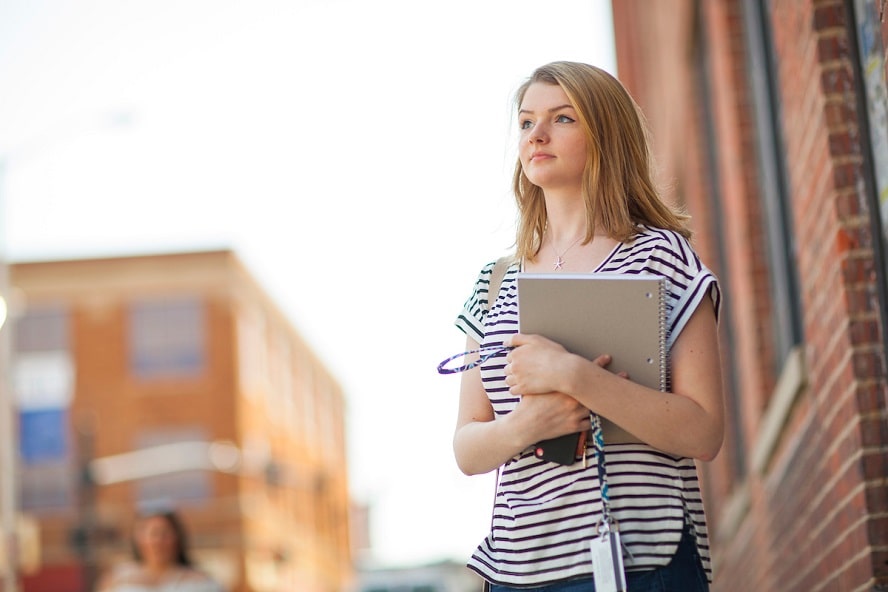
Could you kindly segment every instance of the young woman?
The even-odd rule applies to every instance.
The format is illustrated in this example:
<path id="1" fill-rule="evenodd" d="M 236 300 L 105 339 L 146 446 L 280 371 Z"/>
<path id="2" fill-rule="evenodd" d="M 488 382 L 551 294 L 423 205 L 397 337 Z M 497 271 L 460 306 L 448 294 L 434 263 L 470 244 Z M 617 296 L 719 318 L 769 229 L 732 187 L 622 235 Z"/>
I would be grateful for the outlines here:
<path id="1" fill-rule="evenodd" d="M 512 349 L 463 374 L 454 446 L 457 464 L 467 475 L 499 470 L 491 531 L 468 562 L 493 589 L 594 590 L 590 545 L 602 516 L 602 496 L 591 437 L 587 439 L 591 463 L 564 465 L 537 459 L 532 446 L 543 439 L 591 429 L 590 412 L 605 417 L 636 437 L 635 442 L 604 442 L 610 510 L 619 527 L 629 590 L 707 590 L 711 572 L 707 532 L 694 459 L 714 459 L 723 440 L 723 403 L 716 322 L 720 297 L 717 280 L 691 249 L 686 217 L 665 206 L 654 187 L 646 129 L 638 107 L 617 79 L 595 66 L 559 61 L 538 68 L 519 90 L 516 97 L 520 137 L 513 185 L 519 212 L 515 255 L 493 303 L 487 300 L 493 262 L 484 267 L 456 323 L 467 335 L 467 350 L 504 344 Z M 589 361 L 538 335 L 517 335 L 517 272 L 654 274 L 668 279 L 667 342 L 669 353 L 669 393 L 651 389 L 608 371 L 608 356 Z"/>
<path id="2" fill-rule="evenodd" d="M 105 577 L 98 588 L 100 592 L 221 592 L 222 588 L 206 574 L 194 567 L 188 553 L 186 534 L 183 524 L 175 513 L 166 512 L 147 515 L 138 520 L 134 528 L 132 543 L 134 562 L 120 566 Z"/>

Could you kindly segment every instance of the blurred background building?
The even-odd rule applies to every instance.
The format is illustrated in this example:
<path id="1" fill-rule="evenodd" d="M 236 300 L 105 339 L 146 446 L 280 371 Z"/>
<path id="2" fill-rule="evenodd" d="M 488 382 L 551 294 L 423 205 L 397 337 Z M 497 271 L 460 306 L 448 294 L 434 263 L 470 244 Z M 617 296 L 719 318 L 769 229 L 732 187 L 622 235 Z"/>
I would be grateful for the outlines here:
<path id="1" fill-rule="evenodd" d="M 671 199 L 689 209 L 702 257 L 719 275 L 725 295 L 721 324 L 725 355 L 729 430 L 725 447 L 715 462 L 704 465 L 704 484 L 711 529 L 716 591 L 888 590 L 888 408 L 886 392 L 888 193 L 888 129 L 885 54 L 888 38 L 885 0 L 621 0 L 612 2 L 619 77 L 638 100 L 652 128 L 660 177 Z"/>
<path id="2" fill-rule="evenodd" d="M 349 506 L 343 394 L 338 384 L 230 250 L 140 256 L 20 263 L 10 266 L 10 283 L 16 296 L 12 338 L 12 388 L 18 412 L 20 511 L 32 528 L 22 582 L 25 592 L 80 592 L 90 590 L 98 573 L 129 554 L 129 528 L 138 511 L 175 507 L 185 518 L 197 562 L 235 591 L 341 591 L 350 586 L 353 575 L 349 539 Z"/>

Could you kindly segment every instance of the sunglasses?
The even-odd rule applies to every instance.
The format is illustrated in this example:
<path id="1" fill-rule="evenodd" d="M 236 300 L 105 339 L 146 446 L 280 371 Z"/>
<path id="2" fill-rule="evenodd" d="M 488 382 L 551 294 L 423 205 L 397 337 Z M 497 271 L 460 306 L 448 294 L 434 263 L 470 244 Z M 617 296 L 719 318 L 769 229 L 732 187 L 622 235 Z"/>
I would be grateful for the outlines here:
<path id="1" fill-rule="evenodd" d="M 512 346 L 497 345 L 493 346 L 488 346 L 473 350 L 459 353 L 444 360 L 437 367 L 438 374 L 451 374 L 463 372 L 472 369 L 497 356 L 502 355 L 514 348 Z M 478 358 L 454 367 L 453 364 L 457 361 L 475 354 L 481 354 Z"/>

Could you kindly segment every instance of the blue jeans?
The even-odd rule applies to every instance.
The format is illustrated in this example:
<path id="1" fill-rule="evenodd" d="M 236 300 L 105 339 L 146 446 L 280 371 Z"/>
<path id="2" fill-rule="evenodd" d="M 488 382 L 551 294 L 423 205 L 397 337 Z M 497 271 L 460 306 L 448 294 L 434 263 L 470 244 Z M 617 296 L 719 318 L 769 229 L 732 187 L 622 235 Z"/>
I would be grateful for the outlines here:
<path id="1" fill-rule="evenodd" d="M 626 572 L 627 586 L 629 592 L 708 592 L 709 588 L 704 569 L 697 551 L 693 534 L 685 531 L 675 555 L 667 566 L 652 570 Z M 493 584 L 489 587 L 491 592 L 595 592 L 594 579 L 577 579 L 535 588 L 515 588 Z"/>

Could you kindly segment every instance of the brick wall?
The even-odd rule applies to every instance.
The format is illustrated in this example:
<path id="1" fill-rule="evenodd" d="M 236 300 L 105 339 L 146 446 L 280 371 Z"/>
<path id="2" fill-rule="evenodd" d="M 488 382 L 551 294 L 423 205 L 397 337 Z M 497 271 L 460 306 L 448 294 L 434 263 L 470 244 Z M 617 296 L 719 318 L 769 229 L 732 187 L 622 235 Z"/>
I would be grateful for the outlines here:
<path id="1" fill-rule="evenodd" d="M 680 179 L 669 198 L 686 203 L 695 221 L 696 245 L 706 263 L 717 271 L 727 294 L 722 326 L 726 363 L 733 367 L 735 380 L 726 380 L 729 413 L 737 419 L 737 432 L 730 430 L 721 456 L 702 468 L 717 573 L 713 590 L 874 590 L 888 585 L 888 521 L 885 356 L 869 213 L 862 178 L 861 140 L 846 6 L 840 1 L 775 0 L 763 3 L 773 34 L 782 133 L 800 289 L 803 344 L 781 364 L 774 363 L 771 321 L 788 311 L 773 309 L 769 286 L 761 174 L 756 151 L 756 135 L 743 0 L 670 2 L 668 12 L 646 3 L 621 0 L 613 4 L 619 76 L 645 109 L 652 126 L 664 179 Z M 714 145 L 705 145 L 707 120 L 715 137 Z M 710 198 L 715 196 L 723 213 L 720 222 Z M 668 83 L 656 73 L 672 72 Z"/>
<path id="2" fill-rule="evenodd" d="M 886 532 L 884 508 L 873 507 L 873 493 L 884 495 L 885 463 L 871 460 L 885 458 L 884 401 L 878 398 L 884 391 L 884 354 L 878 296 L 875 291 L 875 273 L 869 215 L 861 188 L 861 147 L 849 35 L 847 13 L 841 1 L 794 3 L 786 0 L 773 3 L 771 10 L 784 114 L 796 235 L 800 242 L 799 262 L 810 389 L 807 420 L 796 436 L 808 445 L 786 450 L 788 468 L 785 475 L 776 472 L 768 478 L 779 483 L 782 491 L 802 491 L 804 504 L 797 508 L 798 518 L 776 542 L 799 556 L 796 561 L 778 563 L 778 581 L 796 581 L 804 590 L 826 585 L 848 590 L 865 589 L 875 581 L 888 584 L 885 559 Z"/>

